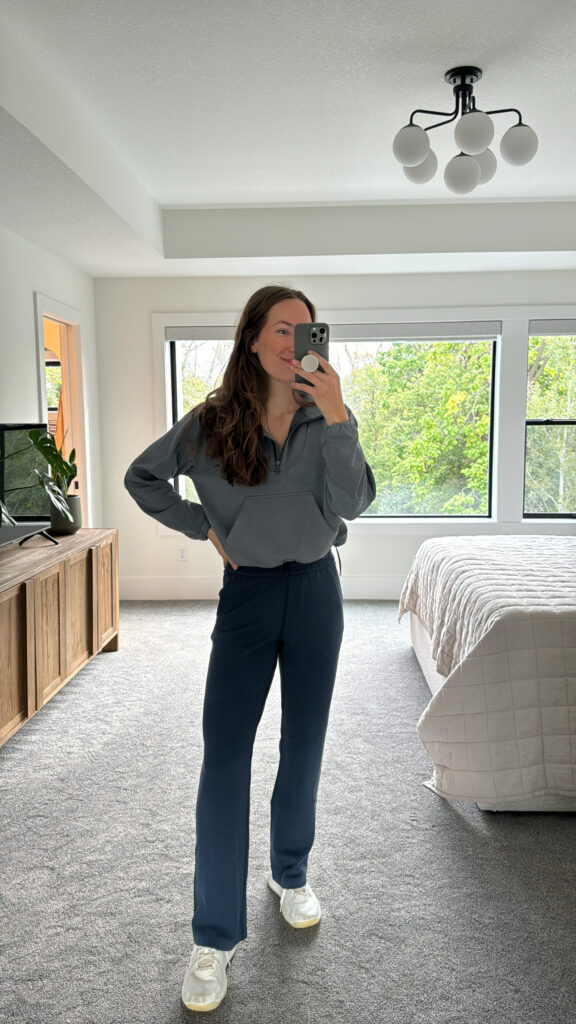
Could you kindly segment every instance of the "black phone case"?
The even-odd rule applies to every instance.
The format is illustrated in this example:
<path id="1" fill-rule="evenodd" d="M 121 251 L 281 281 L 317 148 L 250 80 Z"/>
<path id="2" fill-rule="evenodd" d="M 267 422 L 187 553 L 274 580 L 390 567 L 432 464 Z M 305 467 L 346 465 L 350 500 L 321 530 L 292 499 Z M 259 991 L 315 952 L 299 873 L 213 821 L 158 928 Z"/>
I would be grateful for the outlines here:
<path id="1" fill-rule="evenodd" d="M 295 324 L 294 333 L 294 356 L 300 363 L 304 355 L 311 350 L 318 353 L 329 362 L 329 324 L 319 322 L 311 323 L 306 323 Z M 295 383 L 304 383 L 313 387 L 313 383 L 297 373 L 295 377 Z M 309 398 L 314 397 L 309 392 L 299 391 L 298 393 Z M 321 372 L 325 372 L 320 365 L 318 368 Z"/>

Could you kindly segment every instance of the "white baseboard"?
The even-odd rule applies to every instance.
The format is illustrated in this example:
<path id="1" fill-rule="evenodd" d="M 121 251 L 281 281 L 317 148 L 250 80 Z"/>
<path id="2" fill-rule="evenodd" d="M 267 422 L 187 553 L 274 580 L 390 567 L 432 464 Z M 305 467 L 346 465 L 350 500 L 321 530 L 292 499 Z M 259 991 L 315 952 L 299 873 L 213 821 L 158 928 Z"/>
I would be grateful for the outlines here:
<path id="1" fill-rule="evenodd" d="M 223 578 L 212 576 L 164 577 L 121 577 L 120 582 L 120 599 L 125 601 L 146 600 L 218 600 Z M 340 579 L 344 600 L 398 600 L 404 581 L 404 577 L 380 576 L 347 576 L 343 575 Z"/>

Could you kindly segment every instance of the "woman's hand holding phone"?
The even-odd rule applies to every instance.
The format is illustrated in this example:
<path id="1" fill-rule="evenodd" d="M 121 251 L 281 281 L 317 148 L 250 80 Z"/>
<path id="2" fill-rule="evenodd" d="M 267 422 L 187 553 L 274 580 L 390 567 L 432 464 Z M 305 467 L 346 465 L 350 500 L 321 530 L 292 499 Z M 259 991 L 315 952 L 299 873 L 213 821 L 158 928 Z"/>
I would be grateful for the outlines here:
<path id="1" fill-rule="evenodd" d="M 320 365 L 318 369 L 310 372 L 302 369 L 300 360 L 293 359 L 291 364 L 299 375 L 303 376 L 311 384 L 304 384 L 295 381 L 290 383 L 293 389 L 306 392 L 312 396 L 317 406 L 325 418 L 327 426 L 337 422 L 347 422 L 349 418 L 343 401 L 339 375 L 326 359 L 316 351 L 310 348 L 309 353 L 317 358 Z"/>
<path id="2" fill-rule="evenodd" d="M 294 347 L 295 357 L 291 364 L 294 368 L 299 379 L 292 382 L 292 388 L 313 398 L 318 408 L 324 416 L 327 424 L 348 421 L 348 415 L 345 408 L 341 392 L 339 376 L 329 362 L 329 324 L 307 322 L 294 325 Z M 316 359 L 313 365 L 317 368 L 309 370 L 303 367 L 302 362 L 312 356 Z"/>

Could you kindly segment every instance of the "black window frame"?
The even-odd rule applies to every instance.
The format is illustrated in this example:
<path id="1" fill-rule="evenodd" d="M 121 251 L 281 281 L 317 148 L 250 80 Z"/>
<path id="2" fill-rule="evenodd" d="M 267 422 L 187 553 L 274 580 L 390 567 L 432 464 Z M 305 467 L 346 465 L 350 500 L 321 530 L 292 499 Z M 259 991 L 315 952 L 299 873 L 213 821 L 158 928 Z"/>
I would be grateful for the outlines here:
<path id="1" fill-rule="evenodd" d="M 60 360 L 53 359 L 45 360 L 44 367 L 58 367 L 62 368 L 62 364 Z M 58 406 L 47 406 L 47 412 L 58 412 Z"/>
<path id="2" fill-rule="evenodd" d="M 528 427 L 549 426 L 559 426 L 566 425 L 576 427 L 576 418 L 527 418 L 525 422 L 524 465 L 523 492 L 523 519 L 546 519 L 555 520 L 576 519 L 576 511 L 571 513 L 569 512 L 553 513 L 549 512 L 525 512 L 526 496 L 527 457 Z"/>
<path id="3" fill-rule="evenodd" d="M 364 513 L 358 517 L 364 519 L 375 518 L 385 520 L 437 520 L 442 521 L 461 520 L 465 521 L 482 520 L 491 520 L 492 516 L 494 481 L 494 434 L 496 373 L 497 359 L 497 347 L 500 337 L 492 337 L 491 342 L 490 402 L 489 411 L 488 465 L 487 509 L 486 513 L 461 514 L 455 513 L 444 514 L 440 513 L 378 513 L 368 514 Z M 453 338 L 449 341 L 456 343 L 463 343 L 491 339 L 471 338 L 465 338 L 459 339 Z M 441 338 L 431 338 L 427 340 L 443 343 Z M 411 342 L 418 345 L 418 339 Z M 397 343 L 402 343 L 402 339 L 398 339 Z"/>

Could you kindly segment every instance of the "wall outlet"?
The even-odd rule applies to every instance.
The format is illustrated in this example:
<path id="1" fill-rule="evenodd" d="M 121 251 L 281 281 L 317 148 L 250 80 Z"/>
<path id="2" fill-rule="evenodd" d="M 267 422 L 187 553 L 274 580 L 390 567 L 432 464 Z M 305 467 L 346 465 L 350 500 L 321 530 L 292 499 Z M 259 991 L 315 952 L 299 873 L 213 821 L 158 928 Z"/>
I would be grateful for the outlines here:
<path id="1" fill-rule="evenodd" d="M 184 562 L 188 561 L 188 550 L 187 546 L 183 545 L 178 547 L 177 552 L 177 560 L 180 562 Z"/>

